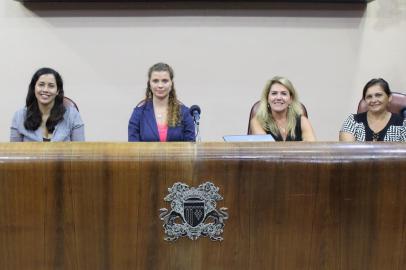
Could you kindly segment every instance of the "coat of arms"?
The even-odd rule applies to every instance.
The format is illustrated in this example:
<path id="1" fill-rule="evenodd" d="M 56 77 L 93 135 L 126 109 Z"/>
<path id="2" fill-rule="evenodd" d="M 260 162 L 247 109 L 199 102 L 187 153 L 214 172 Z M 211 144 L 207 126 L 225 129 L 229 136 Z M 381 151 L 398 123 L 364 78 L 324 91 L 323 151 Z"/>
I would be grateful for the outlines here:
<path id="1" fill-rule="evenodd" d="M 164 221 L 164 227 L 166 236 L 165 240 L 170 241 L 174 241 L 181 237 L 188 237 L 194 241 L 201 236 L 209 237 L 211 240 L 218 241 L 224 240 L 222 236 L 224 225 L 224 220 L 228 219 L 227 208 L 223 207 L 218 210 L 216 208 L 216 201 L 223 200 L 222 196 L 218 192 L 220 189 L 210 182 L 206 182 L 200 185 L 196 188 L 183 183 L 178 182 L 168 189 L 169 194 L 163 199 L 171 204 L 171 212 L 164 208 L 160 209 L 160 219 Z"/>

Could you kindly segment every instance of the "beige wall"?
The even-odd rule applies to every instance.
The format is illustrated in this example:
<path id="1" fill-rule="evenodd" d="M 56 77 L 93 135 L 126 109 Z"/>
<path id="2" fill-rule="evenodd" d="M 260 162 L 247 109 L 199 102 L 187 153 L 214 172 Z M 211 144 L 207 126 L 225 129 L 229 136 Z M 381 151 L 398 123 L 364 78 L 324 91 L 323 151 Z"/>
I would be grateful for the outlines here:
<path id="1" fill-rule="evenodd" d="M 27 86 L 34 71 L 41 66 L 50 66 L 58 70 L 64 78 L 66 95 L 78 102 L 86 127 L 86 135 L 88 141 L 126 141 L 128 119 L 135 104 L 143 97 L 148 67 L 159 61 L 166 61 L 174 67 L 176 87 L 181 100 L 188 105 L 199 104 L 202 109 L 201 131 L 203 141 L 219 141 L 224 134 L 242 134 L 246 133 L 248 113 L 252 104 L 258 99 L 265 81 L 275 75 L 287 76 L 295 85 L 302 101 L 306 105 L 318 139 L 332 141 L 337 140 L 337 134 L 342 122 L 348 114 L 354 112 L 364 84 L 372 77 L 385 77 L 389 82 L 393 90 L 406 92 L 406 0 L 376 0 L 367 5 L 365 10 L 351 6 L 346 8 L 318 6 L 302 9 L 303 5 L 275 5 L 245 9 L 213 8 L 208 9 L 194 8 L 136 8 L 132 5 L 121 5 L 115 10 L 109 10 L 108 5 L 93 9 L 86 4 L 77 9 L 70 5 L 64 8 L 26 7 L 20 3 L 10 0 L 3 0 L 0 4 L 0 64 L 1 92 L 0 141 L 8 141 L 10 124 L 13 113 L 24 104 Z"/>

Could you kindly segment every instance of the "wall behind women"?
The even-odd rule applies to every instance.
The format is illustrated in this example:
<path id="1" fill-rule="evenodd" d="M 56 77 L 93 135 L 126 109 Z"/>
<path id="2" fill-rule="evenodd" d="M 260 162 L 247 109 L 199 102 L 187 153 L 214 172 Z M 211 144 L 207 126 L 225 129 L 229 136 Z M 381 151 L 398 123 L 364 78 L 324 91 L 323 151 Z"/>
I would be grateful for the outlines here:
<path id="1" fill-rule="evenodd" d="M 320 5 L 307 6 L 303 4 L 285 5 L 263 4 L 236 8 L 231 5 L 212 5 L 205 9 L 201 5 L 184 8 L 179 5 L 158 4 L 147 7 L 136 4 L 100 5 L 82 4 L 77 7 L 73 4 L 43 4 L 26 7 L 19 2 L 5 0 L 0 3 L 0 71 L 1 91 L 0 141 L 8 141 L 10 124 L 13 113 L 24 104 L 29 81 L 35 69 L 47 65 L 58 70 L 64 79 L 66 94 L 77 102 L 86 125 L 87 141 L 126 141 L 128 120 L 133 108 L 144 95 L 148 68 L 160 60 L 172 65 L 175 71 L 175 83 L 179 98 L 187 105 L 198 104 L 202 108 L 201 133 L 203 141 L 219 141 L 224 134 L 246 134 L 248 117 L 251 106 L 259 97 L 266 81 L 275 75 L 287 76 L 293 82 L 309 112 L 309 116 L 319 140 L 336 141 L 342 123 L 348 114 L 355 111 L 364 84 L 372 77 L 385 77 L 389 82 L 393 90 L 406 92 L 406 0 L 375 0 L 362 9 L 358 6 Z"/>

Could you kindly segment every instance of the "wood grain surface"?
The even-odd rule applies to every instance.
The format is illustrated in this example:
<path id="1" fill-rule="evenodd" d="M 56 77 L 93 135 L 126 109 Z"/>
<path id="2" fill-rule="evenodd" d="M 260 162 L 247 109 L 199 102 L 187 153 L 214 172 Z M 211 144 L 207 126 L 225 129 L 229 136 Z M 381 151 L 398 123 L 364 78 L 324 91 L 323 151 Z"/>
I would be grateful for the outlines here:
<path id="1" fill-rule="evenodd" d="M 189 143 L 0 143 L 0 270 L 89 269 L 93 270 L 128 269 L 152 270 L 157 269 L 245 269 L 266 269 L 287 270 L 300 269 L 363 270 L 406 269 L 406 145 L 392 143 Z M 159 218 L 159 208 L 171 208 L 164 200 L 169 188 L 178 180 L 194 187 L 209 180 L 219 187 L 224 200 L 217 203 L 217 207 L 227 207 L 229 216 L 224 229 L 224 242 L 215 242 L 203 237 L 194 241 L 184 238 L 171 242 L 164 241 L 163 223 Z"/>

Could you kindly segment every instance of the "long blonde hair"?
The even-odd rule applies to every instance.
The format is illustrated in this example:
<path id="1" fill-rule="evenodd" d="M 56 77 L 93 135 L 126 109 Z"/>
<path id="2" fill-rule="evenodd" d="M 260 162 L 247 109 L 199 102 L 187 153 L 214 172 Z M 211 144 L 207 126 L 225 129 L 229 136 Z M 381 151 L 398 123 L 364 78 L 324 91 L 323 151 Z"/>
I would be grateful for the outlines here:
<path id="1" fill-rule="evenodd" d="M 180 104 L 182 104 L 178 101 L 173 80 L 174 72 L 172 68 L 168 64 L 164 63 L 158 63 L 149 68 L 148 75 L 148 79 L 146 91 L 145 95 L 147 100 L 150 99 L 152 100 L 153 96 L 152 90 L 151 90 L 149 81 L 153 72 L 168 72 L 169 75 L 172 82 L 172 88 L 170 92 L 169 91 L 168 103 L 167 120 L 168 126 L 172 127 L 177 126 L 180 122 L 181 117 Z"/>
<path id="2" fill-rule="evenodd" d="M 303 114 L 301 103 L 299 102 L 297 93 L 291 82 L 287 78 L 279 76 L 275 76 L 270 80 L 268 80 L 266 84 L 262 93 L 259 107 L 257 112 L 256 117 L 264 130 L 270 132 L 274 134 L 280 134 L 279 129 L 272 115 L 271 107 L 268 102 L 268 98 L 270 90 L 273 84 L 278 83 L 286 87 L 290 94 L 292 102 L 288 107 L 287 116 L 287 133 L 293 140 L 296 136 L 295 131 L 297 117 Z"/>

